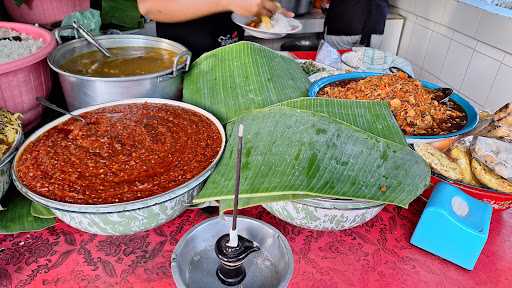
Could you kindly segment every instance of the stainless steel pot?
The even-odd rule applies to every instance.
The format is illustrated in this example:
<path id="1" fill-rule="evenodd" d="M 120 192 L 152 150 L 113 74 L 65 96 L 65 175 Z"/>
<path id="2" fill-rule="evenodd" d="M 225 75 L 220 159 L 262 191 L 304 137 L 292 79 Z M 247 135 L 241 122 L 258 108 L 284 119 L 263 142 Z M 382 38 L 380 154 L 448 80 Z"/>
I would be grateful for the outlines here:
<path id="1" fill-rule="evenodd" d="M 178 99 L 181 92 L 183 78 L 182 74 L 188 70 L 190 64 L 191 54 L 189 50 L 181 44 L 168 40 L 156 37 L 137 35 L 104 35 L 95 38 L 106 48 L 126 46 L 141 46 L 162 48 L 172 50 L 178 53 L 176 57 L 174 66 L 167 70 L 157 73 L 138 76 L 106 78 L 83 76 L 69 73 L 59 68 L 69 58 L 82 53 L 97 49 L 84 39 L 78 39 L 63 44 L 54 50 L 47 59 L 51 68 L 59 74 L 59 78 L 69 110 L 78 109 L 93 105 L 134 98 L 151 98 Z M 57 41 L 61 43 L 59 33 L 64 30 L 55 30 Z"/>
<path id="2" fill-rule="evenodd" d="M 296 16 L 299 16 L 307 14 L 311 12 L 312 6 L 312 0 L 279 0 L 283 8 L 295 13 Z"/>

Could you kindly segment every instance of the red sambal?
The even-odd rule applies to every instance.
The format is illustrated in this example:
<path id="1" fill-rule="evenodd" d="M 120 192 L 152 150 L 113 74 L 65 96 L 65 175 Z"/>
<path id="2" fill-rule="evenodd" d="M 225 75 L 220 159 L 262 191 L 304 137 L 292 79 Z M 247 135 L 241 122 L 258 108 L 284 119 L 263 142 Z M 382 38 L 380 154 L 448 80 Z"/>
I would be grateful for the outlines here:
<path id="1" fill-rule="evenodd" d="M 171 105 L 150 103 L 116 105 L 102 108 L 81 114 L 85 121 L 71 119 L 47 131 L 28 145 L 17 162 L 16 173 L 21 182 L 31 191 L 47 198 L 63 202 L 78 204 L 101 204 L 125 202 L 144 198 L 159 194 L 172 189 L 192 179 L 206 169 L 215 159 L 221 149 L 222 141 L 221 135 L 214 123 L 204 116 L 191 110 Z"/>

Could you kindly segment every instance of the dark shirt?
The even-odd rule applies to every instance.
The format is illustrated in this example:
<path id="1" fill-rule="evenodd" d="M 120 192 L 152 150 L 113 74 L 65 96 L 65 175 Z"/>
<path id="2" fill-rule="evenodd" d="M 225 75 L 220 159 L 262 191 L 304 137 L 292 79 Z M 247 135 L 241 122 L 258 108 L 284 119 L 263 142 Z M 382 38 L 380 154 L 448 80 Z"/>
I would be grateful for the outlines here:
<path id="1" fill-rule="evenodd" d="M 231 13 L 219 13 L 189 21 L 178 23 L 156 23 L 157 36 L 177 42 L 183 45 L 192 52 L 192 58 L 196 59 L 204 53 L 229 44 L 242 40 L 243 36 L 243 30 L 231 20 Z"/>
<path id="2" fill-rule="evenodd" d="M 383 34 L 386 19 L 389 7 L 389 0 L 331 0 L 327 13 L 325 22 L 327 35 L 344 36 Z"/>

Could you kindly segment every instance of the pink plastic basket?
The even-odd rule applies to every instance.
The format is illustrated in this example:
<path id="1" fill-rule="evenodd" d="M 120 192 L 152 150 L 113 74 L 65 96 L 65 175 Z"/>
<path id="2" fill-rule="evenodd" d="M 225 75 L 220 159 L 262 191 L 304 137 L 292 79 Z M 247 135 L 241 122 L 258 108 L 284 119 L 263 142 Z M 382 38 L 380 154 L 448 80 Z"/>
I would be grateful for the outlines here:
<path id="1" fill-rule="evenodd" d="M 47 63 L 46 58 L 56 46 L 55 40 L 52 34 L 46 30 L 32 25 L 10 22 L 0 22 L 0 28 L 8 28 L 29 35 L 34 38 L 40 39 L 44 42 L 44 46 L 35 53 L 29 56 L 10 62 L 0 64 L 0 106 L 5 108 L 13 112 L 22 112 L 24 117 L 23 122 L 25 132 L 35 126 L 40 120 L 42 113 L 42 109 L 40 105 L 36 100 L 37 96 L 47 97 L 51 89 L 52 84 L 50 71 Z"/>
<path id="2" fill-rule="evenodd" d="M 86 10 L 90 8 L 90 0 L 27 0 L 19 7 L 15 5 L 13 0 L 3 0 L 5 7 L 13 19 L 19 22 L 35 24 L 51 24 L 63 20 L 65 16 L 74 12 Z"/>

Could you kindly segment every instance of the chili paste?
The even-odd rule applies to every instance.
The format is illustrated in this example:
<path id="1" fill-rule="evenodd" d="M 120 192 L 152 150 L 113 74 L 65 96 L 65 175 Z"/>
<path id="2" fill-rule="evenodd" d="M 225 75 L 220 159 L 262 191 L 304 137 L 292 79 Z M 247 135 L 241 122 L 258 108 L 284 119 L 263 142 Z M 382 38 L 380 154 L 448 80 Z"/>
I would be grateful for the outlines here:
<path id="1" fill-rule="evenodd" d="M 219 153 L 222 143 L 221 134 L 213 122 L 203 115 L 188 109 L 164 104 L 148 103 L 138 103 L 106 107 L 80 114 L 85 122 L 71 118 L 63 123 L 50 129 L 28 145 L 17 162 L 16 173 L 21 182 L 31 191 L 47 198 L 63 202 L 78 204 L 102 204 L 126 202 L 156 195 L 168 191 L 185 183 L 207 169 Z"/>

